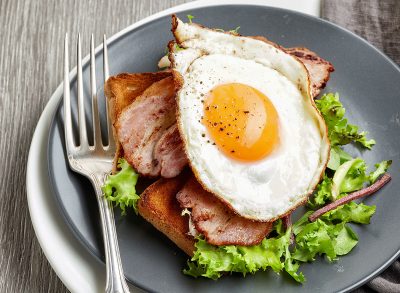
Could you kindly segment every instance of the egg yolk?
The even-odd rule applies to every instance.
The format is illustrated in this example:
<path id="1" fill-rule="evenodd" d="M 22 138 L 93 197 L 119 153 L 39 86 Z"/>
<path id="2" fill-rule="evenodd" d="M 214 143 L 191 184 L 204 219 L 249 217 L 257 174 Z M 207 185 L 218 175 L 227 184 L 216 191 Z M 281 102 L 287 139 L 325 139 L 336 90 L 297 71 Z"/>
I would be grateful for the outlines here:
<path id="1" fill-rule="evenodd" d="M 210 91 L 204 102 L 204 115 L 201 121 L 206 127 L 211 137 L 219 149 L 229 157 L 237 160 L 250 162 L 259 160 L 265 157 L 272 152 L 279 142 L 279 136 L 278 117 L 276 109 L 267 96 L 256 89 L 248 85 L 237 83 L 230 83 L 217 86 Z"/>

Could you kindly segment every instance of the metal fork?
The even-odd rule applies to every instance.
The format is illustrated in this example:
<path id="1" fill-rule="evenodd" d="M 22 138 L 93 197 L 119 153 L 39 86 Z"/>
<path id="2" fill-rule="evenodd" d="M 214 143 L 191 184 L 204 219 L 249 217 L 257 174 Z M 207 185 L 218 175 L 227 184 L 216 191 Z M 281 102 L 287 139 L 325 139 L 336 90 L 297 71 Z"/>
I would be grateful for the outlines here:
<path id="1" fill-rule="evenodd" d="M 78 105 L 78 121 L 80 142 L 79 146 L 74 143 L 72 122 L 71 115 L 71 107 L 68 52 L 68 35 L 65 36 L 64 53 L 64 126 L 66 150 L 70 168 L 74 171 L 86 176 L 91 182 L 95 190 L 100 213 L 104 243 L 105 256 L 107 276 L 105 292 L 110 293 L 122 293 L 129 292 L 125 279 L 121 263 L 113 212 L 112 208 L 105 198 L 101 188 L 112 167 L 112 163 L 115 150 L 115 143 L 113 139 L 111 122 L 108 113 L 108 107 L 106 102 L 107 116 L 107 127 L 109 142 L 105 147 L 102 142 L 96 85 L 95 57 L 93 33 L 91 37 L 90 60 L 90 81 L 92 109 L 94 145 L 89 145 L 86 126 L 82 75 L 81 44 L 80 35 L 78 35 L 77 52 L 77 83 Z M 106 38 L 104 35 L 103 44 L 103 53 L 104 83 L 109 76 Z"/>

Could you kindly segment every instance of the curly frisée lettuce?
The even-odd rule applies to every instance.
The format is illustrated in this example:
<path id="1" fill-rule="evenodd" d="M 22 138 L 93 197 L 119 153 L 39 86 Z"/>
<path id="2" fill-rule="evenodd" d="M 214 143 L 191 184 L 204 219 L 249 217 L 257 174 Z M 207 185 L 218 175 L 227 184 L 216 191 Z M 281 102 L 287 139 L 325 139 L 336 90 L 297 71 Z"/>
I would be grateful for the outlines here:
<path id="1" fill-rule="evenodd" d="M 293 259 L 289 249 L 291 232 L 290 228 L 285 231 L 282 227 L 282 222 L 280 219 L 275 225 L 274 230 L 277 236 L 272 238 L 265 238 L 259 245 L 251 246 L 236 246 L 232 245 L 224 246 L 216 246 L 208 244 L 203 238 L 198 237 L 195 245 L 196 249 L 193 257 L 188 263 L 188 268 L 184 270 L 185 274 L 195 277 L 201 276 L 213 279 L 217 279 L 225 273 L 235 272 L 241 273 L 245 276 L 248 273 L 253 274 L 260 270 L 265 270 L 270 267 L 278 273 L 284 270 L 292 276 L 297 282 L 304 282 L 306 277 L 301 273 L 297 273 L 299 266 L 299 262 Z"/>
<path id="2" fill-rule="evenodd" d="M 345 113 L 345 109 L 341 103 L 338 94 L 329 93 L 324 95 L 319 99 L 315 101 L 317 107 L 320 111 L 327 125 L 328 129 L 328 135 L 332 146 L 340 145 L 344 145 L 352 142 L 356 142 L 369 149 L 375 144 L 375 140 L 366 138 L 366 131 L 359 132 L 358 126 L 349 124 L 346 118 L 344 118 Z"/>
<path id="3" fill-rule="evenodd" d="M 118 159 L 118 167 L 121 169 L 117 173 L 113 175 L 109 175 L 102 188 L 106 199 L 115 205 L 120 207 L 122 214 L 126 214 L 126 207 L 132 207 L 137 214 L 137 201 L 139 200 L 139 196 L 136 193 L 136 184 L 139 176 L 129 164 L 125 159 Z"/>
<path id="4" fill-rule="evenodd" d="M 298 261 L 305 262 L 314 261 L 317 255 L 325 255 L 329 261 L 333 261 L 337 259 L 337 256 L 344 255 L 350 252 L 353 247 L 358 243 L 358 237 L 348 225 L 345 225 L 346 221 L 341 221 L 337 224 L 319 219 L 312 223 L 300 219 L 300 224 L 296 224 L 293 228 L 295 232 L 296 246 L 293 253 L 293 259 Z M 308 217 L 311 213 L 306 213 L 304 216 Z"/>
<path id="5" fill-rule="evenodd" d="M 375 170 L 368 175 L 366 174 L 367 166 L 364 160 L 360 158 L 356 158 L 346 162 L 341 165 L 336 171 L 333 177 L 332 182 L 333 180 L 332 195 L 335 200 L 340 194 L 352 192 L 363 188 L 364 183 L 368 182 L 372 184 L 377 180 L 379 176 L 383 175 L 388 169 L 393 161 L 383 161 L 379 163 L 375 164 Z"/>
<path id="6" fill-rule="evenodd" d="M 351 222 L 361 224 L 368 224 L 375 211 L 375 206 L 367 206 L 362 203 L 358 204 L 351 202 L 324 215 L 315 222 L 309 222 L 308 218 L 313 211 L 306 212 L 292 227 L 283 232 L 281 219 L 275 226 L 274 232 L 277 236 L 264 239 L 259 245 L 247 247 L 241 246 L 212 246 L 199 236 L 195 245 L 196 249 L 194 255 L 188 263 L 188 267 L 184 270 L 185 274 L 195 277 L 204 277 L 218 280 L 224 273 L 230 273 L 234 272 L 241 273 L 245 276 L 248 273 L 253 274 L 259 271 L 264 271 L 270 267 L 277 273 L 284 271 L 300 283 L 306 282 L 305 276 L 299 269 L 301 263 L 315 261 L 317 256 L 326 256 L 328 261 L 334 261 L 340 256 L 347 254 L 358 244 L 358 237 L 347 223 Z M 290 239 L 292 230 L 295 236 L 295 242 L 292 246 Z"/>
<path id="7" fill-rule="evenodd" d="M 308 206 L 311 208 L 316 208 L 326 204 L 328 202 L 342 197 L 351 192 L 362 189 L 366 183 L 372 184 L 382 175 L 388 170 L 392 162 L 390 161 L 385 161 L 375 164 L 375 170 L 367 174 L 367 166 L 364 160 L 357 158 L 345 162 L 339 166 L 333 175 L 333 177 L 330 177 L 325 174 L 323 179 L 317 187 L 313 197 L 308 202 Z"/>
<path id="8" fill-rule="evenodd" d="M 338 146 L 331 146 L 330 157 L 327 167 L 332 170 L 337 170 L 339 166 L 345 162 L 350 160 L 353 159 L 348 153 L 343 150 Z"/>
<path id="9" fill-rule="evenodd" d="M 386 161 L 383 161 L 379 163 L 375 164 L 375 166 L 376 170 L 370 173 L 368 177 L 368 179 L 371 184 L 375 182 L 376 182 L 376 180 L 388 170 L 392 163 L 391 159 Z"/>

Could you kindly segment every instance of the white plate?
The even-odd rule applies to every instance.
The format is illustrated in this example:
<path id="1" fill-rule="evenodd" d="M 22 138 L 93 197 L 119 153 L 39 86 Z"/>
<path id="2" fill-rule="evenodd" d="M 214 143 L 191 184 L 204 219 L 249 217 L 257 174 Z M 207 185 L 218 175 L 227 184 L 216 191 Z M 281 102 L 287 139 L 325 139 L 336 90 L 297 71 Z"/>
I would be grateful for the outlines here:
<path id="1" fill-rule="evenodd" d="M 83 247 L 75 238 L 67 226 L 58 210 L 50 189 L 47 170 L 47 141 L 51 118 L 62 96 L 63 89 L 61 84 L 51 97 L 42 114 L 36 128 L 31 144 L 28 160 L 26 183 L 27 183 L 27 195 L 30 214 L 35 232 L 43 251 L 55 272 L 70 291 L 87 293 L 104 291 L 105 283 L 105 267 L 91 255 Z M 320 8 L 320 0 L 304 0 L 300 1 L 286 0 L 263 0 L 216 1 L 202 0 L 180 5 L 163 11 L 148 17 L 128 27 L 110 38 L 110 41 L 133 29 L 162 16 L 188 9 L 223 4 L 234 4 L 261 5 L 285 8 L 294 10 L 315 16 L 319 16 Z M 130 287 L 132 292 L 140 292 L 137 288 Z"/>

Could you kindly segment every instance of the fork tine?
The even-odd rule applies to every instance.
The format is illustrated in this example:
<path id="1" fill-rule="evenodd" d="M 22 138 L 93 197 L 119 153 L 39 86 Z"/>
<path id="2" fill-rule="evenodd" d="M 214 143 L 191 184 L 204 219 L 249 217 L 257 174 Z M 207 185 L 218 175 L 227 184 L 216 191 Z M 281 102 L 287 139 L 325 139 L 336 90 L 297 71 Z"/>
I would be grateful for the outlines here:
<path id="1" fill-rule="evenodd" d="M 83 91 L 82 70 L 81 46 L 81 41 L 80 34 L 78 34 L 77 55 L 77 78 L 78 100 L 78 115 L 79 127 L 80 141 L 80 145 L 81 149 L 85 149 L 88 148 L 87 130 L 86 128 L 85 111 Z"/>
<path id="2" fill-rule="evenodd" d="M 113 127 L 109 111 L 110 111 L 109 102 L 110 101 L 106 100 L 106 104 L 107 122 L 108 143 L 108 148 L 111 150 L 115 150 L 115 142 L 113 136 Z M 103 65 L 104 81 L 105 84 L 109 77 L 108 51 L 107 46 L 106 34 L 103 37 Z"/>
<path id="3" fill-rule="evenodd" d="M 90 70 L 91 82 L 90 80 L 91 88 L 92 110 L 93 127 L 94 143 L 94 147 L 96 148 L 102 146 L 101 131 L 100 124 L 100 120 L 98 106 L 98 102 L 96 84 L 96 78 L 95 61 L 94 40 L 94 36 L 92 33 L 91 37 L 90 60 Z"/>
<path id="4" fill-rule="evenodd" d="M 68 154 L 75 148 L 75 146 L 72 129 L 71 110 L 70 92 L 69 73 L 69 62 L 68 39 L 68 34 L 65 35 L 64 48 L 64 92 L 63 104 L 64 106 L 64 131 L 66 147 Z"/>
<path id="5" fill-rule="evenodd" d="M 104 82 L 106 82 L 109 76 L 109 72 L 108 55 L 108 50 L 107 45 L 106 36 L 104 33 L 103 40 L 103 56 L 104 74 Z"/>

